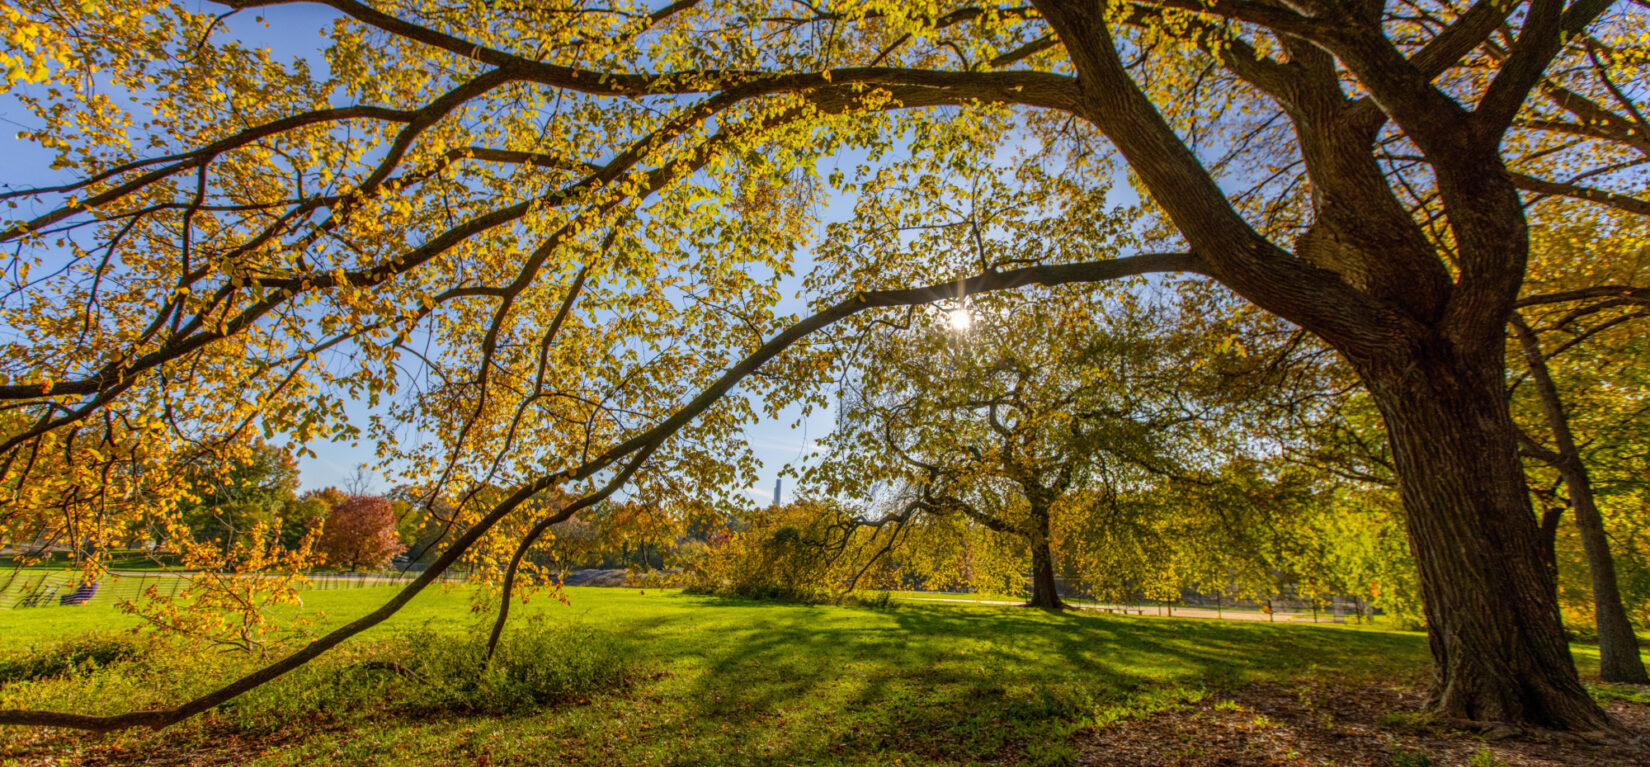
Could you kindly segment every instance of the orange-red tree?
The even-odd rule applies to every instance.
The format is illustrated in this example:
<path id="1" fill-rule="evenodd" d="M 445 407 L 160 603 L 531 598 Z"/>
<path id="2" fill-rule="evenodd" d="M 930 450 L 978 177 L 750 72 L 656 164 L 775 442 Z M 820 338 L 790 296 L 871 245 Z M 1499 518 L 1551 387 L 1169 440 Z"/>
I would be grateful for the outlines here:
<path id="1" fill-rule="evenodd" d="M 326 515 L 316 548 L 324 555 L 326 564 L 360 570 L 378 570 L 386 566 L 392 558 L 406 550 L 397 533 L 395 512 L 390 502 L 382 497 L 357 495 L 346 498 L 332 507 Z"/>

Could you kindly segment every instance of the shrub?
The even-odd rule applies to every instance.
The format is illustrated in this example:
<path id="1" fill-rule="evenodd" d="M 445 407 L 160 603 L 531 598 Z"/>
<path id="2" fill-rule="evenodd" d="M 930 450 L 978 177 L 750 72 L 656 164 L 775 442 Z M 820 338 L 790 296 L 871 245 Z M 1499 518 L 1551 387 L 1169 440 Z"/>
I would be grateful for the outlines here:
<path id="1" fill-rule="evenodd" d="M 685 587 L 684 592 L 690 594 L 715 596 L 748 600 L 806 604 L 824 604 L 832 601 L 832 595 L 826 590 L 812 587 L 794 587 L 781 585 L 740 580 L 718 584 L 701 582 Z"/>
<path id="2" fill-rule="evenodd" d="M 627 686 L 633 672 L 632 654 L 615 638 L 583 625 L 531 617 L 508 628 L 492 661 L 485 658 L 486 632 L 450 633 L 426 629 L 344 646 L 321 662 L 309 664 L 228 702 L 201 722 L 204 726 L 238 732 L 274 732 L 304 720 L 349 721 L 389 714 L 504 714 L 585 699 Z M 105 634 L 84 636 L 0 660 L 0 708 L 47 708 L 101 714 L 171 705 L 195 697 L 256 667 L 256 660 L 242 654 L 184 652 L 185 646 L 169 646 L 154 638 Z"/>
<path id="3" fill-rule="evenodd" d="M 141 641 L 134 636 L 105 633 L 92 633 L 34 649 L 26 654 L 0 659 L 0 685 L 23 681 L 31 681 L 56 677 L 88 674 L 103 666 L 138 656 L 144 651 Z"/>
<path id="4" fill-rule="evenodd" d="M 515 712 L 547 704 L 565 703 L 626 685 L 631 672 L 629 657 L 613 638 L 581 624 L 556 623 L 535 615 L 503 635 L 493 659 L 486 659 L 486 636 L 481 632 L 458 636 L 427 631 L 405 634 L 395 671 L 408 681 L 397 695 L 401 710 L 454 711 L 495 714 Z"/>
<path id="5" fill-rule="evenodd" d="M 379 711 L 416 715 L 451 713 L 498 715 L 585 699 L 601 692 L 626 687 L 633 671 L 630 654 L 611 637 L 581 624 L 556 623 L 535 615 L 506 631 L 491 662 L 486 659 L 486 631 L 455 634 L 428 629 L 407 632 L 345 651 L 336 664 L 307 665 L 276 683 L 254 691 L 231 703 L 225 713 L 242 731 L 274 730 L 303 717 L 337 718 Z"/>
<path id="6" fill-rule="evenodd" d="M 842 549 L 830 540 L 837 510 L 825 504 L 804 500 L 760 510 L 745 519 L 748 529 L 713 539 L 709 553 L 697 563 L 697 582 L 689 589 L 691 593 L 705 593 L 751 599 L 813 603 L 831 600 L 831 589 L 844 583 L 850 565 L 835 556 Z"/>
<path id="7" fill-rule="evenodd" d="M 892 592 L 885 590 L 878 591 L 858 591 L 845 593 L 838 596 L 836 603 L 840 605 L 877 609 L 891 609 L 899 607 L 899 603 L 895 601 Z"/>

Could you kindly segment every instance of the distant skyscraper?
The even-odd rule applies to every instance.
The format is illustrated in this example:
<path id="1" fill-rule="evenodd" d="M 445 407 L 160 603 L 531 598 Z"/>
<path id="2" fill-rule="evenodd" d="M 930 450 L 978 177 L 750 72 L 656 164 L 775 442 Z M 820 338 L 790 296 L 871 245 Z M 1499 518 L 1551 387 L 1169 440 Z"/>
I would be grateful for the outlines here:
<path id="1" fill-rule="evenodd" d="M 773 495 L 773 504 L 778 505 L 781 503 L 782 484 L 782 478 L 776 478 Z"/>

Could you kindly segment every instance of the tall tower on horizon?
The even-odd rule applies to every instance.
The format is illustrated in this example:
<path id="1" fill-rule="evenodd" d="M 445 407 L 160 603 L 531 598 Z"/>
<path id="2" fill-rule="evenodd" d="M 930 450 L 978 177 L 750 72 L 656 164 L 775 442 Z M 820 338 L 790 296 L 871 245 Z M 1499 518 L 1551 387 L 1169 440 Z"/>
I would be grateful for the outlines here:
<path id="1" fill-rule="evenodd" d="M 773 504 L 778 506 L 781 502 L 782 484 L 782 478 L 776 478 L 773 494 Z"/>

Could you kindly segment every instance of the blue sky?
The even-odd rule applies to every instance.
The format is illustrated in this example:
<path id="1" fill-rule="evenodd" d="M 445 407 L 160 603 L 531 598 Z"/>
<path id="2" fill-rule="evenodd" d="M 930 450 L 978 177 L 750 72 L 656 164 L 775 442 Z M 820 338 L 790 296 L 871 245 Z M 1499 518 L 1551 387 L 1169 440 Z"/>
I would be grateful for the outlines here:
<path id="1" fill-rule="evenodd" d="M 316 71 L 325 71 L 326 63 L 321 53 L 328 40 L 321 34 L 338 15 L 334 10 L 320 5 L 301 4 L 244 10 L 224 18 L 214 35 L 239 39 L 254 47 L 268 47 L 278 59 L 306 58 Z M 814 451 L 813 443 L 831 430 L 835 416 L 833 412 L 817 412 L 805 418 L 799 407 L 792 407 L 776 418 L 764 420 L 746 429 L 746 439 L 762 466 L 754 485 L 743 489 L 746 495 L 762 505 L 772 500 L 774 481 L 786 465 L 804 462 Z M 16 132 L 37 127 L 33 115 L 6 96 L 0 95 L 0 170 L 0 183 L 15 188 L 61 181 L 61 177 L 48 168 L 53 156 L 30 142 L 17 139 Z M 299 459 L 303 489 L 345 485 L 360 468 L 375 461 L 371 443 L 317 442 L 308 446 L 316 455 Z M 805 299 L 787 298 L 778 309 L 781 313 L 805 311 Z M 781 295 L 794 297 L 801 288 L 800 275 L 781 283 Z M 349 409 L 352 418 L 364 424 L 369 411 L 363 402 Z M 377 491 L 389 490 L 387 480 L 369 472 L 369 480 Z M 223 7 L 200 2 L 195 9 L 201 12 L 221 12 Z M 800 254 L 797 270 L 805 274 L 810 265 L 805 254 Z M 787 479 L 785 495 L 792 498 L 792 483 Z"/>
<path id="2" fill-rule="evenodd" d="M 329 40 L 321 33 L 331 26 L 338 13 L 324 6 L 303 4 L 244 10 L 224 18 L 215 35 L 238 39 L 253 47 L 268 47 L 277 59 L 305 58 L 317 72 L 327 69 L 322 50 Z M 806 415 L 798 406 L 747 427 L 745 439 L 762 466 L 751 486 L 738 489 L 760 505 L 771 501 L 774 482 L 786 466 L 806 463 L 816 454 L 817 442 L 829 434 L 837 416 L 832 408 Z M 15 188 L 62 180 L 49 170 L 50 154 L 12 136 L 18 130 L 32 127 L 33 116 L 0 94 L 0 120 L 9 130 L 0 131 L 0 145 L 7 150 L 0 154 L 0 181 Z M 318 442 L 308 446 L 316 455 L 300 457 L 301 483 L 305 489 L 347 485 L 360 468 L 375 461 L 372 443 Z M 776 309 L 779 314 L 805 314 L 808 296 L 799 296 L 804 276 L 814 266 L 809 252 L 798 252 L 792 275 L 777 286 L 784 297 Z M 851 199 L 833 199 L 824 212 L 825 221 L 839 221 L 852 214 Z M 1120 179 L 1112 188 L 1112 204 L 1127 205 L 1136 202 L 1131 187 Z M 831 158 L 820 171 L 827 174 L 837 165 L 846 171 L 865 159 L 848 154 Z M 348 408 L 352 421 L 364 426 L 371 413 L 363 402 Z M 368 482 L 377 491 L 390 490 L 388 480 L 369 471 Z M 785 479 L 785 498 L 794 498 L 794 481 Z M 222 7 L 203 3 L 196 6 L 202 12 L 216 12 Z M 419 434 L 407 434 L 407 439 L 420 439 Z"/>

